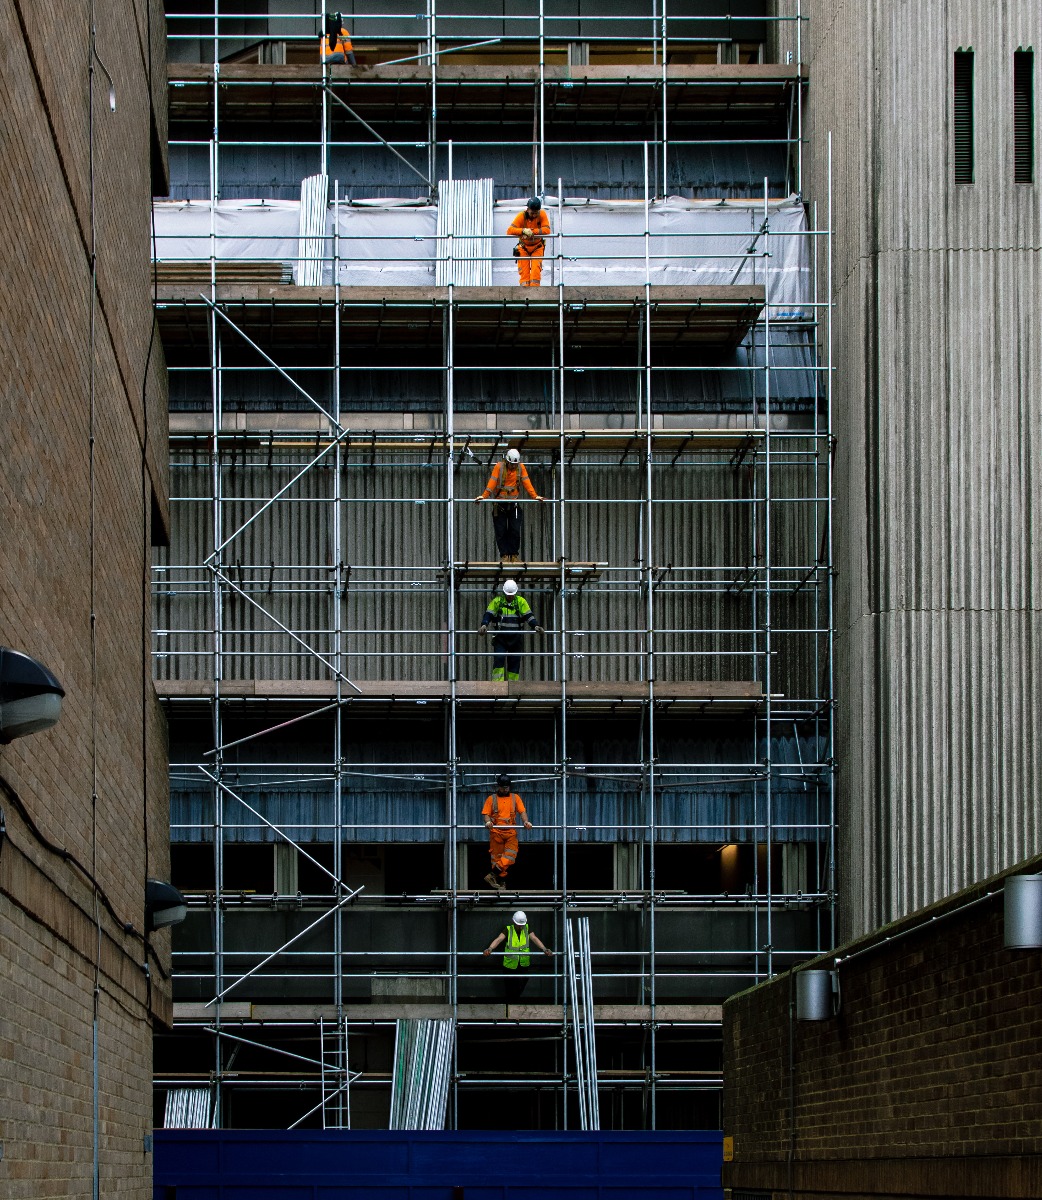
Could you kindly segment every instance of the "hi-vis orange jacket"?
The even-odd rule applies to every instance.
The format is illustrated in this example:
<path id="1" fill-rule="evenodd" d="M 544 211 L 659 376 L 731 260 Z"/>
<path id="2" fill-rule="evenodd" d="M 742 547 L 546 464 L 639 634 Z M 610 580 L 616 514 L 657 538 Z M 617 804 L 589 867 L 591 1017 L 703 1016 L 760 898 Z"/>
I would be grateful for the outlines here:
<path id="1" fill-rule="evenodd" d="M 551 226 L 545 210 L 541 209 L 535 218 L 530 218 L 528 210 L 524 209 L 518 213 L 507 231 L 508 236 L 516 236 L 523 246 L 529 247 L 541 244 L 545 238 L 551 236 Z M 526 236 L 523 231 L 526 227 L 536 229 L 535 233 Z"/>
<path id="2" fill-rule="evenodd" d="M 538 494 L 531 483 L 524 464 L 520 463 L 515 467 L 501 460 L 494 467 L 490 478 L 482 494 L 482 499 L 495 498 L 501 500 L 519 500 L 522 485 L 530 498 L 538 500 Z"/>
<path id="3" fill-rule="evenodd" d="M 352 53 L 353 47 L 350 35 L 346 28 L 341 26 L 336 42 L 332 47 L 330 46 L 331 38 L 328 34 L 323 36 L 321 49 L 324 56 L 333 53 Z"/>

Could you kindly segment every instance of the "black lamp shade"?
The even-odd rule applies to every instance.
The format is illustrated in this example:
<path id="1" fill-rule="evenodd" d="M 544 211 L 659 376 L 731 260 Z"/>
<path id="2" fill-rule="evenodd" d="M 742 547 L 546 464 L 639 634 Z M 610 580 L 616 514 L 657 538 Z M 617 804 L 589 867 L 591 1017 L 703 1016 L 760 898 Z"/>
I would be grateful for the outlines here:
<path id="1" fill-rule="evenodd" d="M 53 674 L 38 661 L 23 653 L 0 646 L 0 744 L 5 744 L 17 738 L 49 728 L 59 720 L 64 690 Z"/>
<path id="2" fill-rule="evenodd" d="M 150 878 L 146 883 L 146 931 L 150 932 L 179 923 L 185 919 L 187 909 L 185 899 L 172 884 Z"/>

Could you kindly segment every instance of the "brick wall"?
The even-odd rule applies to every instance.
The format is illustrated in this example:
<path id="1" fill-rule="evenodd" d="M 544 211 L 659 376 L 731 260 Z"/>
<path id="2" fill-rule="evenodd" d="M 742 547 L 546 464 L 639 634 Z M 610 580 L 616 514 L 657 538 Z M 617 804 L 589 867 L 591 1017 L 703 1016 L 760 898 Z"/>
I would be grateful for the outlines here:
<path id="1" fill-rule="evenodd" d="M 1036 1197 L 1042 1194 L 1042 1086 L 1037 1067 L 1042 1051 L 1042 951 L 1004 950 L 1002 876 L 998 876 L 844 948 L 814 964 L 827 969 L 839 957 L 841 994 L 839 1014 L 824 1022 L 796 1022 L 794 976 L 790 973 L 733 998 L 724 1006 L 724 1134 L 734 1137 L 734 1161 L 724 1167 L 725 1188 L 797 1197 Z M 1032 860 L 1025 869 L 1042 871 L 1041 858 Z"/>
<path id="2" fill-rule="evenodd" d="M 148 588 L 151 537 L 166 522 L 165 373 L 161 347 L 152 339 L 149 245 L 154 140 L 165 124 L 149 97 L 162 94 L 164 63 L 149 89 L 147 0 L 96 0 L 97 53 L 114 80 L 117 111 L 110 112 L 107 80 L 96 62 L 92 190 L 88 105 L 88 5 L 60 11 L 24 0 L 0 0 L 0 240 L 4 275 L 0 304 L 0 643 L 27 652 L 52 669 L 68 692 L 58 726 L 0 749 L 0 802 L 9 834 L 0 851 L 0 1195 L 12 1200 L 91 1195 L 94 1131 L 93 1034 L 97 980 L 99 1170 L 103 1194 L 150 1197 L 151 1164 L 142 1140 L 151 1128 L 151 1024 L 169 1018 L 169 937 L 154 936 L 149 976 L 144 969 L 144 879 L 169 877 L 165 725 L 151 683 Z M 97 276 L 91 353 L 91 227 L 96 231 Z M 163 30 L 162 4 L 151 3 L 151 25 Z M 91 651 L 91 599 L 96 616 L 96 667 Z M 90 448 L 94 436 L 93 506 Z"/>

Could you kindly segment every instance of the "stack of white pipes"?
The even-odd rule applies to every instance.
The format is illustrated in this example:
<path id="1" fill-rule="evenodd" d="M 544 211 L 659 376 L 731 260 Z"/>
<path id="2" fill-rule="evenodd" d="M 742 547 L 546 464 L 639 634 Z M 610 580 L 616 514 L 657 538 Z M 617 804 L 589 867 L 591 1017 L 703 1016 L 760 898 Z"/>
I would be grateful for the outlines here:
<path id="1" fill-rule="evenodd" d="M 580 1113 L 580 1122 L 582 1130 L 600 1130 L 600 1124 L 592 982 L 592 960 L 589 929 L 589 918 L 568 919 L 565 929 L 565 954 L 568 966 L 569 999 L 572 1011 L 573 1034 Z"/>
<path id="2" fill-rule="evenodd" d="M 492 281 L 493 197 L 493 178 L 438 181 L 437 237 L 438 259 L 436 266 L 436 285 L 441 286 L 490 286 Z"/>
<path id="3" fill-rule="evenodd" d="M 453 1023 L 451 1019 L 401 1019 L 396 1022 L 396 1034 L 389 1128 L 393 1130 L 440 1130 L 445 1128 L 448 1092 L 452 1074 Z"/>
<path id="4" fill-rule="evenodd" d="M 164 1116 L 164 1128 L 181 1129 L 204 1128 L 210 1127 L 210 1093 L 209 1088 L 178 1087 L 169 1089 L 167 1093 Z"/>
<path id="5" fill-rule="evenodd" d="M 297 258 L 294 268 L 294 281 L 301 286 L 319 286 L 322 282 L 324 264 L 326 220 L 328 196 L 328 176 L 323 174 L 303 178 L 301 185 Z"/>

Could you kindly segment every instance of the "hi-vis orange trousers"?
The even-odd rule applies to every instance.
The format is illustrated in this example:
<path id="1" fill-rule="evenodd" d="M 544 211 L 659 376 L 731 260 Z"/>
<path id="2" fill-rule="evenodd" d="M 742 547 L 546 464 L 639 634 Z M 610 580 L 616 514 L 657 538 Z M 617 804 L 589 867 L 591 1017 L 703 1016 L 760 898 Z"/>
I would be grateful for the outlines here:
<path id="1" fill-rule="evenodd" d="M 493 869 L 497 871 L 501 878 L 505 878 L 508 870 L 516 861 L 518 850 L 518 841 L 516 829 L 499 829 L 493 828 L 490 832 L 489 852 Z"/>
<path id="2" fill-rule="evenodd" d="M 518 245 L 519 253 L 517 261 L 521 286 L 540 286 L 541 280 L 542 259 L 545 249 L 545 243 L 541 242 L 537 245 L 527 246 L 522 243 Z"/>

